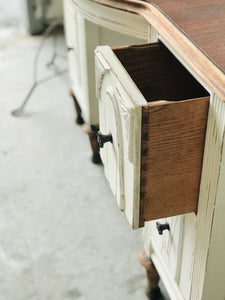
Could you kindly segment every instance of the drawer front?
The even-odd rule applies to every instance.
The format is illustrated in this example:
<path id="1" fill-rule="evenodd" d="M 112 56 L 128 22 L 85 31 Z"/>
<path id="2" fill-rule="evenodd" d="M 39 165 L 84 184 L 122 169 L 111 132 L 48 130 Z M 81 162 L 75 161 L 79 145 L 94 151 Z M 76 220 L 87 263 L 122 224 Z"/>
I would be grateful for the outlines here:
<path id="1" fill-rule="evenodd" d="M 193 267 L 196 248 L 196 217 L 193 213 L 180 216 L 178 216 L 147 222 L 145 225 L 143 239 L 144 237 L 144 244 L 145 250 L 151 257 L 168 292 L 172 300 L 173 299 L 190 299 L 190 297 Z M 156 226 L 157 221 L 163 224 L 168 223 L 170 227 L 170 231 L 165 230 L 162 235 L 159 235 Z M 168 270 L 170 275 L 168 281 Z"/>
<path id="2" fill-rule="evenodd" d="M 118 202 L 119 206 L 123 211 L 124 207 L 124 203 L 123 198 L 124 194 L 123 189 L 123 182 L 119 179 L 123 179 L 123 167 L 122 163 L 123 155 L 123 146 L 121 122 L 119 111 L 118 103 L 112 86 L 107 75 L 104 81 L 104 88 L 101 90 L 105 101 L 100 101 L 100 113 L 103 118 L 103 122 L 100 123 L 100 132 L 106 135 L 111 135 L 112 141 L 105 144 L 104 147 L 100 150 L 104 165 L 105 165 L 105 174 L 110 184 L 112 191 Z"/>
<path id="3" fill-rule="evenodd" d="M 166 218 L 155 221 L 151 221 L 150 228 L 151 244 L 155 251 L 159 253 L 165 263 L 170 271 L 170 273 L 176 282 L 178 280 L 180 272 L 180 262 L 182 254 L 182 244 L 183 226 L 183 222 L 184 216 L 176 216 L 174 217 Z M 165 229 L 160 235 L 158 229 L 159 225 L 169 225 L 169 230 Z"/>
<path id="4" fill-rule="evenodd" d="M 133 228 L 144 227 L 144 222 L 183 214 L 197 211 L 198 196 L 207 120 L 209 98 L 207 92 L 173 56 L 160 42 L 151 44 L 118 48 L 113 51 L 107 46 L 98 47 L 96 51 L 96 68 L 97 96 L 99 100 L 100 112 L 100 128 L 103 135 L 112 135 L 112 143 L 106 143 L 101 151 L 106 174 L 113 192 L 116 197 L 121 209 L 125 211 Z"/>
<path id="5" fill-rule="evenodd" d="M 139 190 L 140 168 L 140 141 L 141 119 L 141 107 L 135 105 L 124 88 L 118 80 L 113 70 L 105 59 L 100 53 L 96 52 L 96 73 L 97 95 L 99 100 L 100 132 L 103 135 L 112 135 L 112 142 L 106 142 L 100 152 L 104 166 L 105 174 L 108 180 L 113 193 L 117 200 L 120 209 L 125 212 L 132 227 L 138 227 L 139 209 Z"/>

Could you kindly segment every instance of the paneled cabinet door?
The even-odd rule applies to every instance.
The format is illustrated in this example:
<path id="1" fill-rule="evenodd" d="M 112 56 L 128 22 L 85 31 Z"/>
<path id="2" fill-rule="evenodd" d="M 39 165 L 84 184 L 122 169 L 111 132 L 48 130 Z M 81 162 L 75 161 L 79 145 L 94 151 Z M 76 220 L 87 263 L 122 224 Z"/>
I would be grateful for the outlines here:
<path id="1" fill-rule="evenodd" d="M 135 154 L 138 147 L 140 151 L 139 142 L 133 139 L 134 133 L 138 130 L 138 126 L 134 126 L 139 122 L 139 129 L 140 127 L 140 123 L 141 107 L 135 106 L 130 99 L 128 94 L 116 77 L 109 65 L 101 54 L 97 52 L 96 59 L 96 73 L 97 97 L 99 101 L 100 127 L 100 138 L 109 137 L 111 136 L 111 141 L 106 141 L 100 151 L 104 166 L 105 174 L 109 182 L 113 193 L 117 200 L 119 206 L 126 214 L 131 225 L 134 227 L 135 217 L 138 220 L 139 207 L 136 202 L 139 197 L 139 191 L 136 189 L 139 178 L 139 171 L 135 160 L 139 157 Z M 135 179 L 137 175 L 138 180 Z"/>
<path id="2" fill-rule="evenodd" d="M 150 234 L 153 248 L 159 250 L 159 254 L 170 271 L 171 274 L 175 281 L 178 281 L 180 274 L 180 260 L 182 256 L 183 234 L 184 216 L 178 216 L 174 217 L 166 218 L 150 222 L 150 232 L 147 233 Z M 160 235 L 159 229 L 160 225 L 168 225 L 169 229 L 164 229 Z"/>
<path id="3" fill-rule="evenodd" d="M 122 128 L 121 121 L 118 104 L 114 90 L 110 80 L 110 76 L 111 75 L 107 74 L 104 79 L 102 83 L 101 94 L 99 102 L 99 111 L 101 118 L 100 126 L 99 139 L 103 138 L 107 136 L 109 140 L 108 142 L 104 143 L 103 147 L 100 150 L 101 155 L 105 168 L 104 168 L 106 177 L 108 180 L 112 191 L 117 200 L 119 206 L 121 210 L 124 210 L 124 202 L 123 177 L 123 151 Z"/>

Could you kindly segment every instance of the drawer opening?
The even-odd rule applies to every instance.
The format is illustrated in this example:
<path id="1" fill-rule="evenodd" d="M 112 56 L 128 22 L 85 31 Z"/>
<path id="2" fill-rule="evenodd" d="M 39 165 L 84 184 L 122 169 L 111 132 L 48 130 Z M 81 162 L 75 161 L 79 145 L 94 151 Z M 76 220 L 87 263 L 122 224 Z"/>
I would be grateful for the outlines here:
<path id="1" fill-rule="evenodd" d="M 114 52 L 130 76 L 145 98 L 147 102 L 158 101 L 156 100 L 177 101 L 204 97 L 209 95 L 207 91 L 202 86 L 185 68 L 161 42 L 147 44 L 124 47 L 113 49 Z"/>

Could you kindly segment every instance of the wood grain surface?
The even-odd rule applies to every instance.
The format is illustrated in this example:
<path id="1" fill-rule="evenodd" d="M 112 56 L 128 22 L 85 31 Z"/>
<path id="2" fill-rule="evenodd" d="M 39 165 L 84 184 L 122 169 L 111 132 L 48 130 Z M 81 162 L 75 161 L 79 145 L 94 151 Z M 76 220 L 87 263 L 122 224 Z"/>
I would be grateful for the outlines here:
<path id="1" fill-rule="evenodd" d="M 168 16 L 181 28 L 189 37 L 193 41 L 202 49 L 209 58 L 213 61 L 225 72 L 225 0 L 204 0 L 192 1 L 178 0 L 169 1 L 161 0 L 154 0 L 153 2 L 163 10 L 166 14 Z"/>
<path id="2" fill-rule="evenodd" d="M 161 42 L 147 44 L 121 47 L 113 50 L 128 73 L 144 96 L 148 103 L 148 106 L 142 108 L 141 168 L 140 181 L 140 205 L 139 226 L 144 226 L 144 222 L 160 218 L 168 217 L 191 212 L 196 212 L 197 207 L 206 129 L 208 113 L 209 97 L 208 93 Z"/>
<path id="3" fill-rule="evenodd" d="M 149 103 L 149 107 L 143 107 L 142 128 L 141 161 L 141 176 L 140 183 L 141 187 L 140 194 L 140 226 L 143 226 L 145 221 L 192 212 L 196 212 L 197 208 L 204 147 L 208 112 L 209 96 L 203 98 L 193 99 L 177 102 L 157 101 Z"/>
<path id="4" fill-rule="evenodd" d="M 115 8 L 135 13 L 140 15 L 148 21 L 162 37 L 174 50 L 192 69 L 210 89 L 212 89 L 222 101 L 225 101 L 225 36 L 224 32 L 225 24 L 225 0 L 200 0 L 196 1 L 174 0 L 157 0 L 151 1 L 127 0 L 94 0 L 95 2 Z"/>
<path id="5" fill-rule="evenodd" d="M 207 92 L 187 70 L 171 53 L 162 43 L 157 42 L 155 43 L 151 43 L 140 45 L 122 47 L 114 49 L 114 52 L 147 101 L 150 102 L 158 100 L 177 101 L 188 99 L 197 98 L 210 95 Z"/>

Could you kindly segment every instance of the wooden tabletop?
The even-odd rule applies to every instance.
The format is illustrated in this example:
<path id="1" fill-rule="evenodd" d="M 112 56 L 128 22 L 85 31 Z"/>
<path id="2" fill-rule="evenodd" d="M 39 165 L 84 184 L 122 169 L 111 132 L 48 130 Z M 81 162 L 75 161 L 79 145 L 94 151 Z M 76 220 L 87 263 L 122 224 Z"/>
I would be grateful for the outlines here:
<path id="1" fill-rule="evenodd" d="M 156 0 L 152 1 L 132 0 L 94 0 L 95 2 L 118 9 L 132 12 L 140 15 L 148 21 L 159 33 L 165 40 L 197 74 L 201 78 L 203 82 L 213 90 L 221 100 L 225 101 L 225 0 Z"/>
<path id="2" fill-rule="evenodd" d="M 185 0 L 172 0 L 168 1 L 162 0 L 156 0 L 153 2 L 161 8 L 171 19 L 182 30 L 187 34 L 192 41 L 196 43 L 215 64 L 225 73 L 225 0 Z"/>

